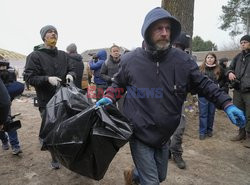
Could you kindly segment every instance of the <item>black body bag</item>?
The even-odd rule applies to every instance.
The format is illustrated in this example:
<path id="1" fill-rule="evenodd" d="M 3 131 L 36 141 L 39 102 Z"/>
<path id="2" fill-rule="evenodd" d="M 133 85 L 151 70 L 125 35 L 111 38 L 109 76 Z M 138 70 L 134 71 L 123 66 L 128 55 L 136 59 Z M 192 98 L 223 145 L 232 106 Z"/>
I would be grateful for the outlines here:
<path id="1" fill-rule="evenodd" d="M 51 116 L 44 115 L 45 119 L 44 121 L 45 125 L 43 129 L 41 129 L 41 135 L 44 142 L 44 148 L 47 149 L 54 154 L 60 163 L 67 168 L 79 174 L 98 180 L 102 179 L 112 160 L 121 147 L 128 142 L 128 140 L 132 134 L 132 129 L 128 121 L 118 110 L 114 105 L 108 106 L 104 108 L 100 107 L 98 108 L 94 105 L 89 105 L 87 98 L 79 100 L 79 97 L 71 98 L 75 96 L 70 96 L 72 97 L 66 101 L 64 97 L 64 102 L 60 103 L 57 101 L 52 101 L 53 97 L 47 106 L 49 110 L 45 112 Z M 62 112 L 60 117 L 57 117 L 59 111 L 51 111 L 57 113 L 51 123 L 46 120 L 46 118 L 52 118 L 51 112 L 47 112 L 53 107 L 51 102 L 55 103 L 54 108 Z M 79 106 L 73 106 L 69 107 L 71 101 L 74 102 L 78 102 Z M 58 94 L 57 92 L 56 99 L 58 99 Z M 79 112 L 80 108 L 83 110 Z M 67 91 L 65 88 L 63 91 Z M 42 132 L 44 128 L 45 132 Z M 66 93 L 61 93 L 62 95 Z M 71 89 L 69 89 L 70 93 Z"/>

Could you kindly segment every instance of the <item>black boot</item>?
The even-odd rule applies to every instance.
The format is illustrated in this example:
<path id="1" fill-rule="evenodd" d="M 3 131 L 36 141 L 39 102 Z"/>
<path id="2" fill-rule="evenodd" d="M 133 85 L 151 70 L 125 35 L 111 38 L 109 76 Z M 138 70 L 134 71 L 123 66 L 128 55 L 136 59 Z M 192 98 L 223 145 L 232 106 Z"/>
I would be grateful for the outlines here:
<path id="1" fill-rule="evenodd" d="M 246 133 L 245 128 L 240 128 L 239 131 L 238 135 L 232 138 L 231 141 L 239 141 L 245 139 L 246 139 Z"/>
<path id="2" fill-rule="evenodd" d="M 186 168 L 186 164 L 184 160 L 183 159 L 181 154 L 173 154 L 173 161 L 176 163 L 177 167 L 181 169 L 185 169 Z"/>

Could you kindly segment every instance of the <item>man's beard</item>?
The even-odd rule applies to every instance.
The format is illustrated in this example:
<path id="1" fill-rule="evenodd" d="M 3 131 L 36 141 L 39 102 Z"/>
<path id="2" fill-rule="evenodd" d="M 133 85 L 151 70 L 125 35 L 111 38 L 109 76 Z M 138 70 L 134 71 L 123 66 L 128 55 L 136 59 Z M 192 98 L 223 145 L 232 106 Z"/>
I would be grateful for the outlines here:
<path id="1" fill-rule="evenodd" d="M 155 46 L 156 50 L 165 50 L 169 47 L 170 43 L 169 41 L 159 41 L 155 43 Z"/>

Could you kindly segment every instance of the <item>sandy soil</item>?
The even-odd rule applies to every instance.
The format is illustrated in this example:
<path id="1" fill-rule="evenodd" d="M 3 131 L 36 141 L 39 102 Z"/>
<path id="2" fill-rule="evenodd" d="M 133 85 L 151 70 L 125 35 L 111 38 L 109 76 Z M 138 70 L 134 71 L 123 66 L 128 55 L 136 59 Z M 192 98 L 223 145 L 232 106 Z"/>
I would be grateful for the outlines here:
<path id="1" fill-rule="evenodd" d="M 237 130 L 235 126 L 231 124 L 222 111 L 217 111 L 213 137 L 202 141 L 198 139 L 198 119 L 197 109 L 187 114 L 188 123 L 184 137 L 184 152 L 183 156 L 187 164 L 187 170 L 179 170 L 171 160 L 169 162 L 168 175 L 167 180 L 162 183 L 164 185 L 244 185 L 250 185 L 250 149 L 244 148 L 240 142 L 231 142 L 230 137 L 234 136 Z M 132 161 L 128 144 L 125 145 L 116 155 L 103 179 L 99 181 L 95 181 L 72 172 L 63 167 L 59 170 L 52 170 L 49 165 L 50 157 L 48 152 L 40 151 L 40 147 L 38 139 L 38 134 L 40 126 L 40 117 L 37 108 L 33 106 L 33 101 L 31 97 L 24 96 L 13 101 L 12 113 L 22 113 L 19 117 L 22 122 L 22 128 L 18 130 L 20 142 L 22 147 L 23 153 L 18 156 L 13 156 L 10 150 L 4 151 L 0 149 L 0 185 L 120 185 L 124 184 L 123 177 L 123 170 L 128 166 L 132 164 Z M 24 95 L 29 95 L 35 92 L 25 92 Z"/>

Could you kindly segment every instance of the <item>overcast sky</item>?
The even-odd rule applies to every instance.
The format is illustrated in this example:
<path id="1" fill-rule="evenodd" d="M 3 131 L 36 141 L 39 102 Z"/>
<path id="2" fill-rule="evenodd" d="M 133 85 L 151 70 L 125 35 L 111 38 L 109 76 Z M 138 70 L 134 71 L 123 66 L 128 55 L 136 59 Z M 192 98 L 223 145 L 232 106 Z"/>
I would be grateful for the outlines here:
<path id="1" fill-rule="evenodd" d="M 0 48 L 13 51 L 27 55 L 33 50 L 33 46 L 40 44 L 42 41 L 39 32 L 42 26 L 49 24 L 54 25 L 58 31 L 59 37 L 57 47 L 63 51 L 70 43 L 75 43 L 78 47 L 78 52 L 82 52 L 87 49 L 110 47 L 113 43 L 131 49 L 141 45 L 142 39 L 140 30 L 146 13 L 153 8 L 161 5 L 161 0 L 69 0 L 44 0 L 40 1 L 32 0 L 1 0 L 1 9 L 0 14 L 1 20 L 0 33 Z M 218 29 L 219 25 L 219 17 L 222 13 L 221 6 L 226 5 L 228 0 L 195 0 L 194 21 L 194 36 L 199 35 L 204 40 L 210 40 L 220 48 L 230 40 L 228 33 Z"/>

